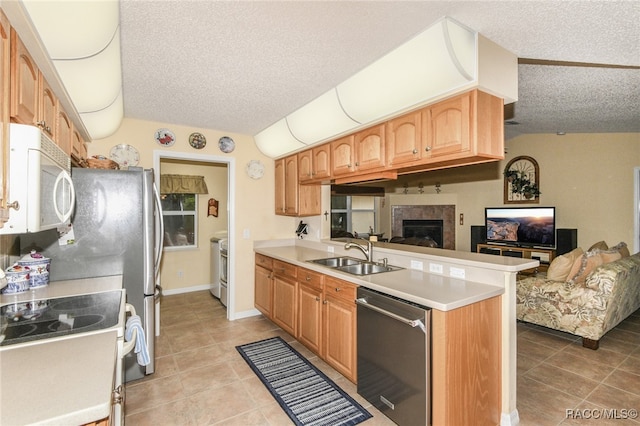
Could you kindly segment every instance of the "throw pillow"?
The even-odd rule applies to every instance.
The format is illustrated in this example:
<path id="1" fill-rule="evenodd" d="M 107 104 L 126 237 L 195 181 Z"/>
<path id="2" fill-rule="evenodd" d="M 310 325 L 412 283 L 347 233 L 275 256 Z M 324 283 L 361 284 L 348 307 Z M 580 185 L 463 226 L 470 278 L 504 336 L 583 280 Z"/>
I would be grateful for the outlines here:
<path id="1" fill-rule="evenodd" d="M 553 259 L 547 271 L 547 279 L 557 281 L 565 281 L 569 275 L 573 265 L 582 255 L 584 253 L 582 249 L 578 247 L 570 252 L 559 256 Z"/>
<path id="2" fill-rule="evenodd" d="M 611 251 L 615 250 L 619 252 L 622 258 L 630 256 L 630 252 L 625 242 L 620 242 L 615 246 L 610 248 Z"/>
<path id="3" fill-rule="evenodd" d="M 599 241 L 591 246 L 587 251 L 588 252 L 595 250 L 606 250 L 609 248 L 605 241 Z"/>
<path id="4" fill-rule="evenodd" d="M 589 251 L 583 254 L 578 261 L 581 264 L 578 270 L 573 276 L 569 275 L 571 277 L 568 281 L 572 282 L 576 284 L 583 284 L 585 281 L 587 276 L 596 268 L 604 263 L 604 259 L 600 252 L 596 250 L 592 250 L 594 251 Z"/>

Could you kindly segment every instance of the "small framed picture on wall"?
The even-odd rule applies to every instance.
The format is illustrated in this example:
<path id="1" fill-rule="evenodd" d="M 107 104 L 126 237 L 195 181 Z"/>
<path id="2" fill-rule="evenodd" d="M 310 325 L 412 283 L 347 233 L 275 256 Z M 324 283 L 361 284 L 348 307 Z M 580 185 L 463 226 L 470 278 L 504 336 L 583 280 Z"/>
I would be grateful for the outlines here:
<path id="1" fill-rule="evenodd" d="M 208 216 L 211 216 L 218 217 L 218 208 L 219 204 L 218 200 L 211 198 L 208 202 Z"/>

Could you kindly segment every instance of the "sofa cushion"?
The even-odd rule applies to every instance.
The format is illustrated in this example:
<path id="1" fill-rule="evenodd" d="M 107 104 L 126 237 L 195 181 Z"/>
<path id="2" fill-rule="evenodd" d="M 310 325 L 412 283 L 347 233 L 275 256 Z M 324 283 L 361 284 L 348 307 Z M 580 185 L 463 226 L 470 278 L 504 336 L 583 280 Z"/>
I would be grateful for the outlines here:
<path id="1" fill-rule="evenodd" d="M 574 263 L 581 257 L 584 251 L 579 247 L 570 252 L 556 257 L 551 263 L 547 271 L 547 279 L 558 281 L 566 281 Z"/>

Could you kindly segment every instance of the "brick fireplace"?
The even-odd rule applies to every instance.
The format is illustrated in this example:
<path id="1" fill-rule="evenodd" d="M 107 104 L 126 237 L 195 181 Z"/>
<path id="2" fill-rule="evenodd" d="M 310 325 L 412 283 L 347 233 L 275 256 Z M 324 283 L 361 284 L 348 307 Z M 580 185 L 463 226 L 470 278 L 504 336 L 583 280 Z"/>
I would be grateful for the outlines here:
<path id="1" fill-rule="evenodd" d="M 442 221 L 442 248 L 455 250 L 455 205 L 396 205 L 391 207 L 392 219 L 392 236 L 403 236 L 403 221 L 423 220 L 427 221 Z"/>

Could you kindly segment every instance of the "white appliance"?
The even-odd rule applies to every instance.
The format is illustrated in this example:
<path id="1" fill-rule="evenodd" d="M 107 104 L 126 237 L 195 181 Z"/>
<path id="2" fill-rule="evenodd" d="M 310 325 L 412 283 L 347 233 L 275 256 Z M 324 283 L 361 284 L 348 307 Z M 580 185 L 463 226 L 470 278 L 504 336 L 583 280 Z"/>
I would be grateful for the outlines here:
<path id="1" fill-rule="evenodd" d="M 214 297 L 220 299 L 220 239 L 212 236 L 211 240 L 211 261 L 210 268 L 211 286 L 210 291 Z"/>
<path id="2" fill-rule="evenodd" d="M 220 300 L 222 304 L 226 307 L 228 304 L 228 240 L 223 238 L 220 242 L 220 267 L 219 271 L 220 277 Z"/>
<path id="3" fill-rule="evenodd" d="M 71 167 L 70 157 L 38 128 L 34 126 L 11 123 L 9 141 L 9 196 L 8 205 L 11 209 L 9 220 L 1 230 L 0 234 L 12 234 L 42 231 L 68 225 L 74 208 L 75 197 L 74 186 L 70 175 Z"/>

